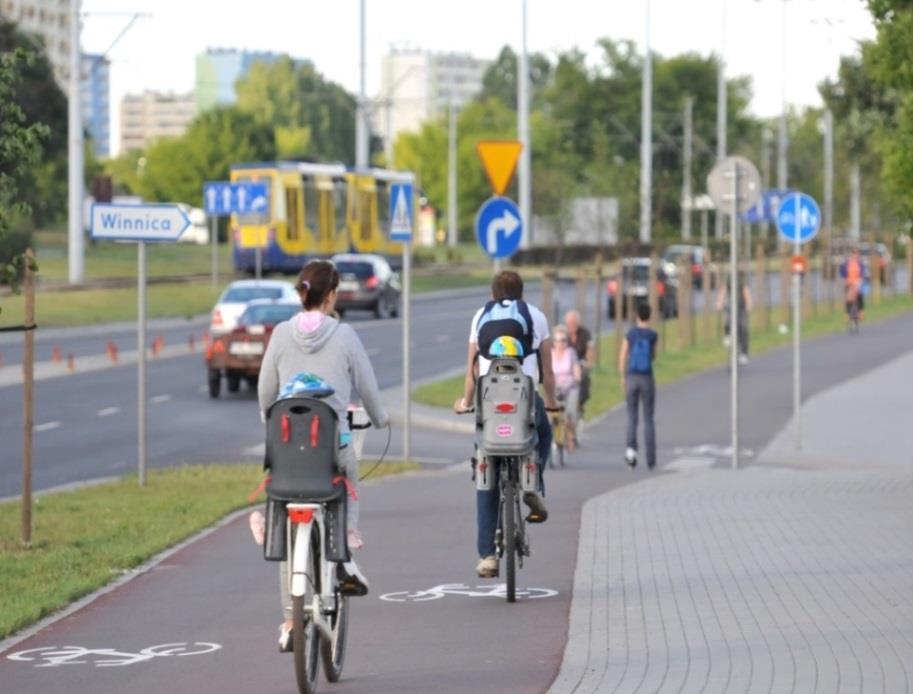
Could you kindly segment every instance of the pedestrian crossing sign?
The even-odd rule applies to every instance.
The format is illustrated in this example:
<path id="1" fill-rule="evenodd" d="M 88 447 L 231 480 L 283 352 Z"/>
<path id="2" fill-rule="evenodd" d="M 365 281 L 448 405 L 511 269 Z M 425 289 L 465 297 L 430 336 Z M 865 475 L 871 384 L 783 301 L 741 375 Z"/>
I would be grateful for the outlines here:
<path id="1" fill-rule="evenodd" d="M 395 183 L 390 186 L 391 210 L 391 217 L 389 239 L 393 241 L 409 243 L 412 239 L 413 215 L 413 193 L 412 185 L 407 183 Z"/>

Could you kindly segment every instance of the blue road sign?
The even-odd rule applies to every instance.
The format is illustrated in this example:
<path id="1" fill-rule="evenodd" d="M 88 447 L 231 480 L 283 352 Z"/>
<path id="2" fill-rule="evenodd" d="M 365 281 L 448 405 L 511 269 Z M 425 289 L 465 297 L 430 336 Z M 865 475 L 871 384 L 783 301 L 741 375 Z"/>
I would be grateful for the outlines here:
<path id="1" fill-rule="evenodd" d="M 413 231 L 413 191 L 412 184 L 406 183 L 395 183 L 390 185 L 391 214 L 389 238 L 393 241 L 408 243 L 412 241 Z"/>
<path id="2" fill-rule="evenodd" d="M 174 242 L 190 225 L 190 221 L 178 205 L 172 204 L 108 204 L 94 203 L 91 210 L 91 235 L 93 239 L 129 241 Z"/>
<path id="3" fill-rule="evenodd" d="M 523 232 L 522 216 L 516 204 L 511 200 L 505 197 L 494 196 L 485 202 L 479 209 L 476 219 L 476 233 L 479 244 L 486 253 L 493 258 L 505 258 L 513 254 L 519 247 Z"/>
<path id="4" fill-rule="evenodd" d="M 741 221 L 749 223 L 770 223 L 775 224 L 777 220 L 777 213 L 781 200 L 792 192 L 788 190 L 771 189 L 762 192 L 761 197 L 757 204 L 750 208 L 741 216 Z"/>
<path id="5" fill-rule="evenodd" d="M 780 235 L 789 242 L 803 244 L 815 237 L 820 227 L 821 215 L 819 207 L 815 200 L 809 195 L 794 191 L 782 199 L 777 212 L 777 225 Z"/>
<path id="6" fill-rule="evenodd" d="M 232 214 L 264 214 L 268 211 L 269 189 L 266 183 L 217 181 L 204 183 L 203 191 L 204 209 L 208 215 L 225 216 Z"/>

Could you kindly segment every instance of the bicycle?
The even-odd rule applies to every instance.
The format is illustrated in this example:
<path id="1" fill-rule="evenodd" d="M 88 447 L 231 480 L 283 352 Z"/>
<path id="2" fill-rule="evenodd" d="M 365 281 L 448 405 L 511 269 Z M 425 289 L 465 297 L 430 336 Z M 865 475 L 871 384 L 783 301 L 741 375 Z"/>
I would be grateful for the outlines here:
<path id="1" fill-rule="evenodd" d="M 345 657 L 350 594 L 357 594 L 347 582 L 343 567 L 350 560 L 345 526 L 346 496 L 350 489 L 350 482 L 336 467 L 336 456 L 340 440 L 335 411 L 320 399 L 332 393 L 325 391 L 309 397 L 292 397 L 275 401 L 267 411 L 267 459 L 272 474 L 268 486 L 267 535 L 263 550 L 267 559 L 286 559 L 288 568 L 287 585 L 291 599 L 292 625 L 291 637 L 297 685 L 300 694 L 315 694 L 320 659 L 328 682 L 336 682 L 341 678 Z M 351 431 L 367 429 L 371 424 L 354 424 L 352 411 L 347 414 Z"/>
<path id="2" fill-rule="evenodd" d="M 526 522 L 521 510 L 521 492 L 536 492 L 539 488 L 539 472 L 534 445 L 535 428 L 534 407 L 535 389 L 531 377 L 523 374 L 521 361 L 511 356 L 492 359 L 488 374 L 478 377 L 476 385 L 476 407 L 462 410 L 462 414 L 476 413 L 477 453 L 474 469 L 477 490 L 493 491 L 496 483 L 499 491 L 498 521 L 495 536 L 495 546 L 498 558 L 506 560 L 506 599 L 510 604 L 516 601 L 516 576 L 518 567 L 522 569 L 524 557 L 532 556 L 525 526 Z"/>
<path id="3" fill-rule="evenodd" d="M 549 417 L 552 428 L 553 438 L 549 459 L 549 468 L 556 468 L 555 462 L 556 458 L 558 462 L 558 467 L 563 468 L 566 466 L 566 452 L 569 447 L 568 443 L 573 434 L 573 428 L 569 425 L 567 412 L 564 407 L 565 399 L 561 393 L 557 393 L 557 401 L 559 405 L 558 410 L 549 412 Z"/>
<path id="4" fill-rule="evenodd" d="M 848 329 L 851 334 L 859 334 L 859 307 L 860 287 L 848 283 L 845 294 L 846 302 L 846 308 L 849 324 Z"/>

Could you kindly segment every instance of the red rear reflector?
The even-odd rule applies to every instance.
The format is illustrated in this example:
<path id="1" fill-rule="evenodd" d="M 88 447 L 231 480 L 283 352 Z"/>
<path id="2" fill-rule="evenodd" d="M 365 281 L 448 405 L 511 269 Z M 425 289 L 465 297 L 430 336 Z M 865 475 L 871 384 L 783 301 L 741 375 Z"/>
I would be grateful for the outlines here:
<path id="1" fill-rule="evenodd" d="M 379 284 L 379 278 L 376 276 L 372 276 L 366 280 L 365 284 L 366 288 L 371 289 L 376 288 Z"/>
<path id="2" fill-rule="evenodd" d="M 506 402 L 503 402 L 496 404 L 495 409 L 498 413 L 515 413 L 517 409 L 515 403 Z"/>
<path id="3" fill-rule="evenodd" d="M 288 415 L 282 415 L 280 422 L 281 424 L 281 435 L 283 443 L 288 443 L 290 440 L 290 419 Z"/>
<path id="4" fill-rule="evenodd" d="M 288 513 L 289 517 L 292 523 L 310 523 L 313 519 L 313 515 L 314 513 L 312 509 L 290 509 Z"/>
<path id="5" fill-rule="evenodd" d="M 223 320 L 220 309 L 216 309 L 213 311 L 212 322 L 213 325 L 221 325 L 223 322 Z"/>
<path id="6" fill-rule="evenodd" d="M 310 435 L 310 444 L 312 448 L 316 448 L 318 444 L 319 436 L 319 416 L 315 415 L 311 420 Z"/>

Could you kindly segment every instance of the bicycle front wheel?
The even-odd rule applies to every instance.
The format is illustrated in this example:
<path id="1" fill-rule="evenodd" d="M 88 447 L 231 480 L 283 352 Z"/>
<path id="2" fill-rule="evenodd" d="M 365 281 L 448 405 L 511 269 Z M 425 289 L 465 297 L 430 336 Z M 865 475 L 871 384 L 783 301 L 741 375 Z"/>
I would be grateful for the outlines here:
<path id="1" fill-rule="evenodd" d="M 318 657 L 319 638 L 314 621 L 306 611 L 306 607 L 312 605 L 315 591 L 319 590 L 319 542 L 316 536 L 316 523 L 312 528 L 307 566 L 306 565 L 305 595 L 292 597 L 292 613 L 293 627 L 292 631 L 293 651 L 297 685 L 300 694 L 315 694 L 319 662 Z M 298 526 L 295 532 L 304 532 L 304 526 Z"/>
<path id="2" fill-rule="evenodd" d="M 504 482 L 503 509 L 504 533 L 505 542 L 504 554 L 506 569 L 506 592 L 507 602 L 512 603 L 516 601 L 516 561 L 517 555 L 516 532 L 517 520 L 516 516 L 517 510 L 517 491 L 515 482 L 509 479 Z"/>
<path id="3" fill-rule="evenodd" d="M 348 596 L 342 595 L 336 590 L 336 607 L 335 614 L 331 616 L 330 622 L 332 638 L 323 638 L 320 642 L 325 674 L 329 682 L 337 682 L 341 678 L 345 658 L 349 602 Z"/>

